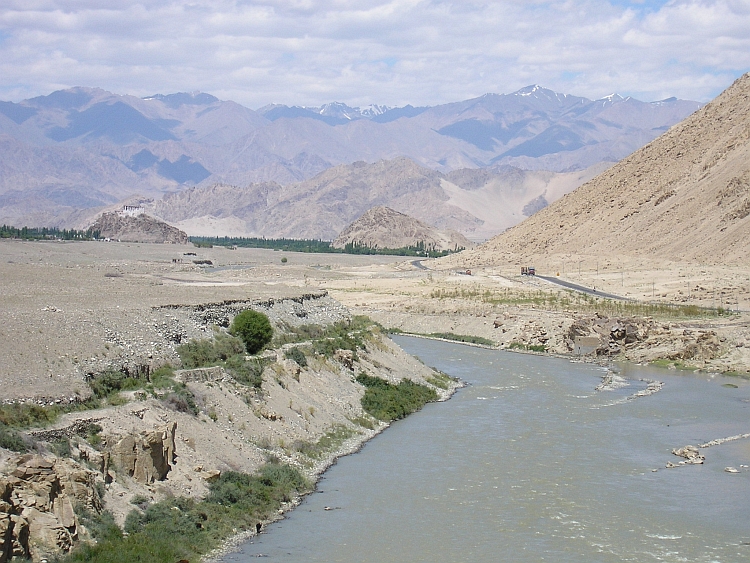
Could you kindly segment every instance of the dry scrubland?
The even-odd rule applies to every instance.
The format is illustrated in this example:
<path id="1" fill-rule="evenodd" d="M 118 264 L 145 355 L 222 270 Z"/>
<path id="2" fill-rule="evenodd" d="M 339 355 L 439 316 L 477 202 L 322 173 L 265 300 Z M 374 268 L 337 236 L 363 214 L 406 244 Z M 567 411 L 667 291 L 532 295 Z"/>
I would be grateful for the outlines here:
<path id="1" fill-rule="evenodd" d="M 471 253 L 422 262 L 428 269 L 419 268 L 410 260 L 387 257 L 301 254 L 260 250 L 118 243 L 68 243 L 1 241 L 0 380 L 4 399 L 62 404 L 87 398 L 91 392 L 86 377 L 113 368 L 139 374 L 168 362 L 178 367 L 177 346 L 190 340 L 209 337 L 235 313 L 248 306 L 266 312 L 276 326 L 327 325 L 362 314 L 388 328 L 421 334 L 461 335 L 508 349 L 571 355 L 576 335 L 599 336 L 601 344 L 591 360 L 612 358 L 659 362 L 669 367 L 690 367 L 709 371 L 750 375 L 750 332 L 748 324 L 750 269 L 630 260 L 600 260 L 584 256 L 535 257 L 537 271 L 634 299 L 630 302 L 613 302 L 565 290 L 540 279 L 519 276 L 520 266 L 530 259 L 504 254 L 494 265 L 476 268 Z M 327 357 L 308 353 L 307 367 L 285 357 L 286 345 L 270 353 L 259 389 L 238 382 L 222 369 L 178 373 L 197 400 L 198 415 L 182 411 L 147 393 L 132 390 L 99 409 L 65 414 L 36 438 L 53 442 L 55 428 L 72 437 L 72 456 L 90 473 L 64 473 L 103 483 L 105 505 L 121 523 L 137 498 L 153 501 L 176 496 L 203 497 L 218 474 L 228 471 L 254 472 L 272 455 L 315 477 L 338 455 L 351 451 L 387 425 L 364 414 L 360 401 L 365 389 L 352 379 L 362 372 L 396 382 L 406 377 L 428 385 L 445 399 L 455 384 L 435 386 L 435 372 L 403 353 L 376 329 L 367 333 L 365 347 L 351 356 L 341 352 Z M 162 476 L 158 467 L 138 461 L 138 451 L 158 452 L 170 469 Z M 93 423 L 99 426 L 96 451 L 87 444 L 82 429 Z M 10 451 L 0 449 L 0 461 L 11 471 L 20 462 Z M 117 464 L 134 463 L 135 472 L 119 470 Z M 87 535 L 75 520 L 77 540 Z M 38 546 L 33 554 L 38 559 L 49 552 Z M 213 266 L 197 265 L 193 261 L 211 261 Z M 39 467 L 22 471 L 48 471 Z"/>

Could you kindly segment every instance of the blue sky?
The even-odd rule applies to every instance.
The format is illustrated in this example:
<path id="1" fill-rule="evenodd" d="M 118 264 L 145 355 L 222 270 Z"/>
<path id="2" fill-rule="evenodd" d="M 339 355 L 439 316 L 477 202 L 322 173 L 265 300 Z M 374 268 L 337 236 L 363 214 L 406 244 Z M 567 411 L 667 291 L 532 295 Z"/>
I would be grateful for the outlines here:
<path id="1" fill-rule="evenodd" d="M 505 93 L 535 83 L 561 92 L 596 98 L 615 92 L 650 101 L 673 96 L 707 102 L 750 68 L 750 0 L 595 1 L 591 0 L 511 0 L 491 2 L 475 0 L 194 0 L 189 2 L 162 0 L 4 0 L 0 7 L 0 99 L 15 101 L 75 85 L 100 87 L 118 93 L 141 96 L 182 91 L 202 91 L 255 108 L 271 103 L 318 105 L 335 100 L 354 105 L 431 105 L 474 97 L 488 92 Z"/>

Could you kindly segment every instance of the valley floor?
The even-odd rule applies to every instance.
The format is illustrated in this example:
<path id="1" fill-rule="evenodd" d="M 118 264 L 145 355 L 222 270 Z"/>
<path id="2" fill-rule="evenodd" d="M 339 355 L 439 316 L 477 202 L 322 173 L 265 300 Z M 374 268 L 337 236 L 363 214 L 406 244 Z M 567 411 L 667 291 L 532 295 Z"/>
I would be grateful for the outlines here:
<path id="1" fill-rule="evenodd" d="M 177 346 L 192 339 L 208 337 L 237 310 L 249 306 L 265 311 L 274 323 L 294 326 L 305 324 L 327 325 L 354 315 L 365 315 L 389 330 L 472 341 L 513 351 L 577 356 L 594 361 L 620 359 L 750 377 L 750 268 L 722 268 L 708 265 L 668 264 L 626 258 L 558 257 L 495 257 L 494 264 L 466 263 L 461 255 L 418 263 L 398 257 L 287 253 L 267 250 L 95 242 L 75 243 L 0 241 L 0 384 L 5 400 L 60 405 L 84 399 L 90 392 L 86 379 L 112 368 L 134 372 L 167 363 L 178 366 Z M 52 427 L 74 436 L 82 425 L 97 423 L 106 446 L 114 446 L 130 435 L 146 441 L 157 431 L 168 453 L 177 455 L 165 480 L 140 480 L 113 470 L 103 494 L 107 507 L 121 523 L 138 495 L 154 500 L 171 495 L 203 496 L 218 471 L 253 471 L 271 455 L 297 465 L 312 477 L 319 474 L 336 456 L 353 450 L 386 426 L 364 416 L 360 402 L 363 390 L 352 378 L 362 372 L 396 382 L 406 378 L 432 385 L 436 373 L 404 353 L 377 329 L 353 366 L 345 356 L 313 360 L 303 369 L 285 357 L 281 347 L 270 355 L 262 387 L 251 391 L 221 371 L 183 376 L 188 387 L 200 401 L 198 416 L 175 411 L 156 398 L 135 395 L 123 405 L 63 415 Z M 537 277 L 520 276 L 520 266 L 535 266 L 538 273 L 625 297 L 629 301 L 612 301 L 568 290 Z M 107 463 L 81 443 L 74 453 L 107 481 Z M 313 458 L 300 453 L 337 433 L 326 451 Z M 0 463 L 12 469 L 22 463 L 9 451 L 0 449 Z M 453 383 L 446 390 L 435 387 L 444 399 L 453 391 Z"/>

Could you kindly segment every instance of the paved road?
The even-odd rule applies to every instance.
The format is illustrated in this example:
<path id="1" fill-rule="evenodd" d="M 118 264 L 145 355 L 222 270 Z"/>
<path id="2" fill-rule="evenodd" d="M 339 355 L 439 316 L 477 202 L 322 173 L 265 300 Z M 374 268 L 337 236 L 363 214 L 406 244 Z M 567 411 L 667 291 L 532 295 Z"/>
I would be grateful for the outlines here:
<path id="1" fill-rule="evenodd" d="M 630 299 L 625 297 L 594 290 L 594 289 L 583 286 L 559 279 L 558 277 L 536 275 L 536 277 L 561 286 L 570 289 L 591 295 L 617 300 L 629 301 Z"/>
<path id="2" fill-rule="evenodd" d="M 411 262 L 413 266 L 419 269 L 428 270 L 430 269 L 423 265 L 423 260 L 415 260 Z"/>

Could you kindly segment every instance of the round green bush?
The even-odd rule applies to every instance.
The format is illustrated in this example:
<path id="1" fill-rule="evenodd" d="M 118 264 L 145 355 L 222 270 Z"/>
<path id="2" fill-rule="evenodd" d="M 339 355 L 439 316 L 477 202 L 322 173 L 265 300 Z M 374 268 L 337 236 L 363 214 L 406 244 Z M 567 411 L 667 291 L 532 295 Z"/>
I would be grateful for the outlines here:
<path id="1" fill-rule="evenodd" d="M 273 329 L 269 320 L 265 314 L 252 310 L 245 310 L 238 314 L 234 319 L 230 328 L 230 333 L 240 338 L 244 343 L 248 353 L 255 354 L 271 341 L 273 334 Z"/>

